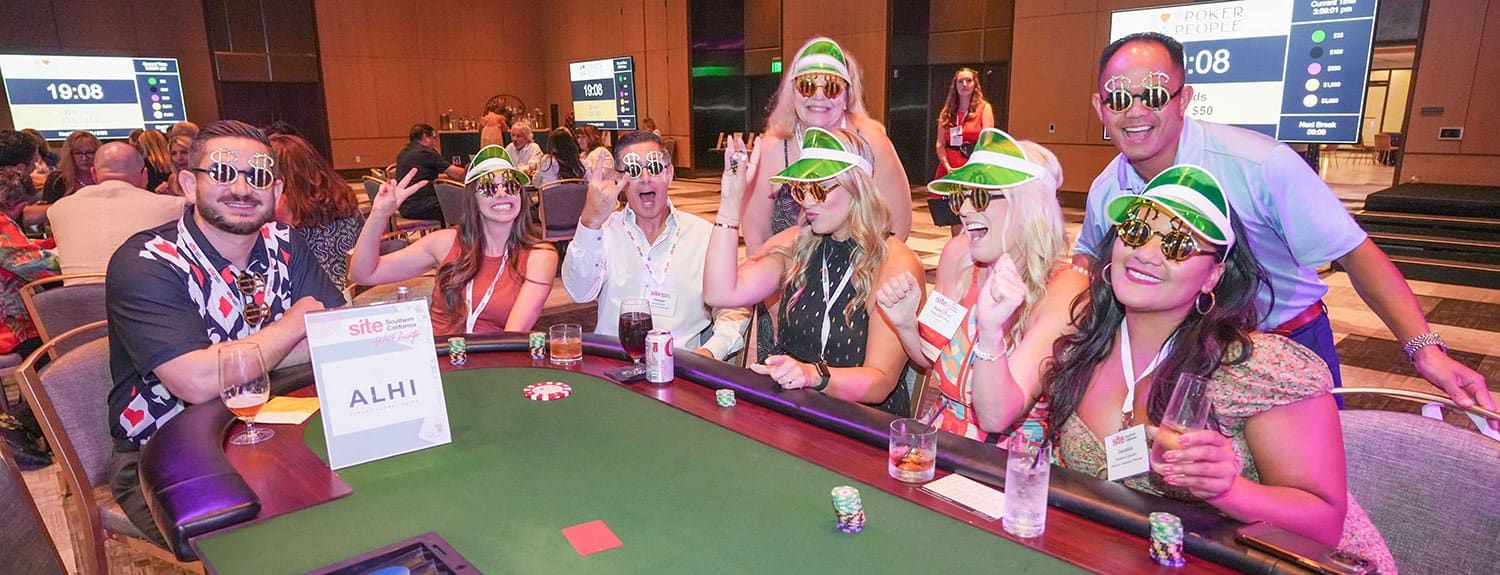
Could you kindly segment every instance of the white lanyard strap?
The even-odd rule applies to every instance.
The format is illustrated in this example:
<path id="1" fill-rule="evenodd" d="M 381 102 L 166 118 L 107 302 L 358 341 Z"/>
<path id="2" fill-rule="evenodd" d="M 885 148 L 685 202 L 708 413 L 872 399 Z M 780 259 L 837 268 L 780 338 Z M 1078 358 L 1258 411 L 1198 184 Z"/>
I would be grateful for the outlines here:
<path id="1" fill-rule="evenodd" d="M 465 288 L 465 303 L 467 308 L 465 333 L 472 334 L 482 311 L 486 308 L 492 296 L 499 279 L 505 272 L 508 250 L 502 254 L 500 266 L 477 307 L 472 302 L 472 296 L 474 280 L 470 279 Z"/>
<path id="2" fill-rule="evenodd" d="M 666 262 L 658 275 L 654 268 L 650 254 L 654 247 L 649 244 L 645 250 L 640 247 L 641 242 L 627 227 L 625 231 L 633 246 L 641 258 L 647 274 L 656 288 L 665 285 L 667 274 L 680 241 L 682 231 L 681 227 L 677 227 L 672 236 L 671 243 L 666 256 Z"/>
<path id="3" fill-rule="evenodd" d="M 1122 406 L 1122 414 L 1128 415 L 1133 413 L 1136 384 L 1154 371 L 1170 352 L 1175 336 L 1168 339 L 1161 349 L 1139 375 L 1135 374 L 1131 343 L 1128 328 L 1128 321 L 1122 319 L 1118 332 L 1118 336 L 1121 342 L 1121 362 L 1126 388 L 1126 396 Z"/>
<path id="4" fill-rule="evenodd" d="M 825 312 L 821 326 L 821 343 L 819 359 L 823 359 L 831 330 L 831 313 L 836 301 L 847 286 L 852 276 L 853 268 L 852 259 L 835 291 L 830 292 L 827 257 L 825 252 L 823 259 L 822 272 L 821 276 L 823 291 L 825 295 Z"/>

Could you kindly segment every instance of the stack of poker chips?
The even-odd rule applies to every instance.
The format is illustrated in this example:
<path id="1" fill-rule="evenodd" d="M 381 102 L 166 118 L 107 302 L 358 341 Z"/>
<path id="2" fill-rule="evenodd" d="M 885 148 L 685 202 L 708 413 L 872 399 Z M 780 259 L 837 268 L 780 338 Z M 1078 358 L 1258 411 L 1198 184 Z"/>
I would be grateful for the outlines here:
<path id="1" fill-rule="evenodd" d="M 1161 565 L 1172 567 L 1179 567 L 1185 565 L 1186 557 L 1183 550 L 1184 531 L 1180 518 L 1170 513 L 1154 512 L 1149 515 L 1149 520 L 1151 539 L 1150 556 Z"/>
<path id="2" fill-rule="evenodd" d="M 838 521 L 837 526 L 839 530 L 845 533 L 858 533 L 862 531 L 865 524 L 865 515 L 858 490 L 850 486 L 839 486 L 832 489 L 833 504 L 836 511 Z"/>
<path id="3" fill-rule="evenodd" d="M 731 389 L 720 389 L 716 391 L 716 398 L 717 404 L 721 407 L 733 407 L 736 403 L 735 392 Z"/>
<path id="4" fill-rule="evenodd" d="M 535 331 L 529 333 L 529 350 L 531 359 L 546 359 L 547 347 L 545 332 Z"/>
<path id="5" fill-rule="evenodd" d="M 461 337 L 451 337 L 448 341 L 449 345 L 448 350 L 448 355 L 451 366 L 462 366 L 466 364 L 467 360 L 466 352 L 467 348 L 465 339 Z"/>

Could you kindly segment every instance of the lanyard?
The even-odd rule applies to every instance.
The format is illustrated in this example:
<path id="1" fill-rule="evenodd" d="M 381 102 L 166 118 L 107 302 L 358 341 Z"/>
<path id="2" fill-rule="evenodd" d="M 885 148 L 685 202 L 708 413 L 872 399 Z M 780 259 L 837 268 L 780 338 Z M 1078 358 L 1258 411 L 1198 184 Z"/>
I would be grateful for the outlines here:
<path id="1" fill-rule="evenodd" d="M 626 225 L 624 230 L 641 259 L 648 275 L 656 287 L 662 287 L 666 280 L 667 273 L 673 260 L 673 256 L 680 242 L 682 230 L 679 225 L 672 236 L 671 244 L 666 257 L 666 261 L 659 276 L 653 268 L 652 260 L 646 251 L 641 249 L 640 243 Z"/>
<path id="2" fill-rule="evenodd" d="M 848 284 L 853 272 L 853 264 L 852 259 L 838 286 L 834 291 L 830 292 L 827 257 L 825 252 L 823 257 L 821 278 L 823 291 L 825 295 L 825 312 L 821 326 L 821 344 L 819 356 L 821 360 L 826 352 L 826 346 L 831 330 L 831 312 L 835 303 Z"/>
<path id="3" fill-rule="evenodd" d="M 1153 372 L 1170 352 L 1175 336 L 1171 337 L 1167 341 L 1139 375 L 1135 374 L 1133 358 L 1127 320 L 1122 319 L 1118 332 L 1118 336 L 1121 342 L 1121 363 L 1126 385 L 1126 396 L 1122 406 L 1122 417 L 1126 427 L 1133 420 L 1135 389 L 1136 383 Z"/>
<path id="4" fill-rule="evenodd" d="M 470 279 L 465 288 L 465 303 L 467 308 L 465 333 L 473 333 L 479 317 L 489 302 L 500 277 L 504 275 L 508 253 L 508 248 L 501 256 L 501 265 L 484 294 L 477 307 L 472 302 L 472 296 L 474 280 Z"/>

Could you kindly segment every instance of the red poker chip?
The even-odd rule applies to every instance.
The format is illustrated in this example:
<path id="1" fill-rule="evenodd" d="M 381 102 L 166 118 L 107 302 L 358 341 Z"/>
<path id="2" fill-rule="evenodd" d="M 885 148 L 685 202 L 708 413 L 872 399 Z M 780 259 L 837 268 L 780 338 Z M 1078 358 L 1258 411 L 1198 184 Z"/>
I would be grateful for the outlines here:
<path id="1" fill-rule="evenodd" d="M 571 393 L 571 387 L 567 384 L 559 382 L 541 382 L 528 385 L 523 391 L 526 398 L 535 401 L 548 401 L 559 400 L 568 397 Z"/>

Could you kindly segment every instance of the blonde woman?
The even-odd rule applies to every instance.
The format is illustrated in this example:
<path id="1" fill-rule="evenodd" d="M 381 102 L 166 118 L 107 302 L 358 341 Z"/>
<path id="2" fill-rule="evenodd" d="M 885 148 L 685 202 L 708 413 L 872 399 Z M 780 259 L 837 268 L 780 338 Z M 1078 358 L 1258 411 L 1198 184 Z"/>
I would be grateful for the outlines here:
<path id="1" fill-rule="evenodd" d="M 1000 130 L 988 129 L 978 135 L 971 162 L 929 185 L 931 191 L 947 198 L 948 207 L 962 219 L 965 232 L 946 243 L 938 265 L 935 290 L 925 304 L 934 307 L 962 306 L 962 319 L 949 333 L 940 325 L 918 325 L 918 311 L 922 282 L 917 275 L 901 275 L 881 286 L 876 299 L 894 325 L 909 358 L 919 367 L 930 367 L 937 395 L 933 424 L 952 433 L 990 444 L 1001 444 L 1019 430 L 1030 440 L 1038 443 L 1044 435 L 1039 414 L 998 432 L 987 432 L 977 425 L 973 395 L 976 363 L 994 359 L 976 347 L 980 339 L 997 339 L 1016 365 L 1033 365 L 1032 359 L 1046 356 L 1058 332 L 1066 326 L 1070 300 L 1087 286 L 1088 277 L 1066 265 L 1067 247 L 1062 216 L 1056 193 L 1063 179 L 1060 164 L 1050 151 L 1032 142 L 1019 142 Z M 991 276 L 998 276 L 1023 289 L 1022 303 L 1008 324 L 982 333 L 976 308 L 982 290 L 992 285 Z"/>
<path id="2" fill-rule="evenodd" d="M 874 405 L 885 411 L 905 416 L 909 408 L 908 392 L 899 382 L 907 362 L 894 329 L 875 304 L 874 290 L 892 278 L 906 274 L 921 275 L 922 268 L 914 253 L 899 239 L 890 235 L 890 212 L 873 177 L 871 146 L 853 130 L 807 128 L 798 160 L 772 177 L 776 184 L 787 183 L 806 218 L 806 225 L 781 232 L 762 245 L 749 260 L 736 265 L 741 198 L 750 186 L 763 146 L 745 163 L 743 142 L 736 138 L 727 148 L 720 209 L 708 250 L 704 281 L 704 302 L 713 307 L 749 306 L 779 292 L 782 302 L 774 348 L 765 361 L 751 366 L 752 371 L 770 376 L 784 389 L 808 388 L 841 399 Z"/>
<path id="3" fill-rule="evenodd" d="M 145 130 L 138 139 L 137 143 L 146 165 L 148 176 L 147 190 L 164 194 L 169 193 L 167 183 L 174 171 L 174 163 L 171 156 L 170 147 L 164 135 L 160 132 L 153 130 Z"/>
<path id="4" fill-rule="evenodd" d="M 904 242 L 911 230 L 911 208 L 910 187 L 901 162 L 881 123 L 871 118 L 865 110 L 860 70 L 855 59 L 831 39 L 819 37 L 809 41 L 801 48 L 791 66 L 791 73 L 784 76 L 768 120 L 766 133 L 757 143 L 755 150 L 764 150 L 757 174 L 751 174 L 753 187 L 745 198 L 743 232 L 747 247 L 752 254 L 770 237 L 798 223 L 802 211 L 785 184 L 772 181 L 772 176 L 799 160 L 805 132 L 811 128 L 851 130 L 861 136 L 871 149 L 872 179 L 890 212 L 888 231 Z"/>
<path id="5" fill-rule="evenodd" d="M 43 202 L 52 203 L 84 186 L 95 183 L 92 171 L 96 151 L 101 145 L 100 140 L 89 131 L 75 131 L 66 138 L 61 153 L 58 169 L 49 174 L 43 188 Z"/>

